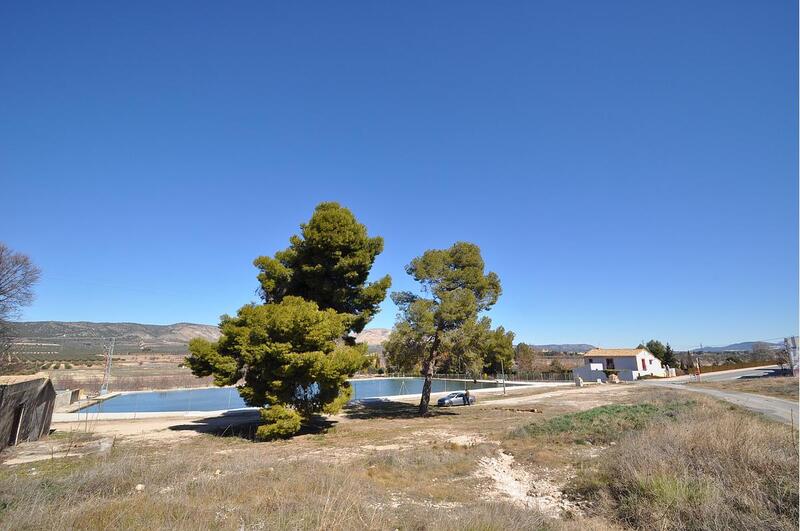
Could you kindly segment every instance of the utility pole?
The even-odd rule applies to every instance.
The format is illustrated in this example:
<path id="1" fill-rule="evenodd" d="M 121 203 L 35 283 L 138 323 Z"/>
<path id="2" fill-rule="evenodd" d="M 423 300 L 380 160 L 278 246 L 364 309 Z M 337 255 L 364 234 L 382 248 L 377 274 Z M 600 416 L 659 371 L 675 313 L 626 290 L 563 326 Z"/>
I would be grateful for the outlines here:
<path id="1" fill-rule="evenodd" d="M 106 362 L 103 379 L 100 390 L 100 395 L 107 394 L 110 377 L 112 361 L 115 343 L 115 338 L 111 337 L 111 342 L 107 350 L 106 355 Z"/>

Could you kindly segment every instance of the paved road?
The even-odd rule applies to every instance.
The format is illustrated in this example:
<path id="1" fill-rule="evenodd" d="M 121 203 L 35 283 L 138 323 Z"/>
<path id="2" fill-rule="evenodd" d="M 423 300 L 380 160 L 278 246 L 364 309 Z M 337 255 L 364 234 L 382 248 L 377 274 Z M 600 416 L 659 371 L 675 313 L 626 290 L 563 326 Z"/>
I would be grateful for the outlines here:
<path id="1" fill-rule="evenodd" d="M 800 428 L 799 418 L 800 410 L 799 404 L 795 401 L 755 394 L 706 388 L 684 384 L 693 380 L 689 377 L 673 378 L 669 382 L 659 381 L 641 381 L 641 385 L 659 386 L 705 394 L 740 406 L 787 424 L 794 424 L 795 428 Z M 744 369 L 732 371 L 724 371 L 700 376 L 702 381 L 717 381 L 766 376 L 778 368 L 778 366 L 753 369 Z"/>
<path id="2" fill-rule="evenodd" d="M 705 373 L 701 374 L 701 381 L 720 381 L 768 376 L 780 369 L 777 365 L 770 365 L 770 366 L 724 371 Z M 690 381 L 694 381 L 694 376 L 688 375 L 669 379 L 669 383 L 685 383 Z"/>

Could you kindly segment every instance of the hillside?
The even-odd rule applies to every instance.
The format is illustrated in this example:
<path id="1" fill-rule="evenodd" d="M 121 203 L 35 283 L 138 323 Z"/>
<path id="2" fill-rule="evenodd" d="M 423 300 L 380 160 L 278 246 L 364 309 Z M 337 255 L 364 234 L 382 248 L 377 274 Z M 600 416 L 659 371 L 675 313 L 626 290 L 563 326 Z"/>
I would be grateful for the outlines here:
<path id="1" fill-rule="evenodd" d="M 784 347 L 782 342 L 777 343 L 758 341 L 747 341 L 716 347 L 706 347 L 691 349 L 694 352 L 698 351 L 714 353 L 731 352 L 752 352 L 754 347 L 758 345 L 764 345 L 771 349 L 779 349 Z"/>
<path id="2" fill-rule="evenodd" d="M 375 328 L 371 329 L 365 329 L 355 337 L 358 343 L 365 343 L 371 346 L 378 346 L 388 339 L 388 338 L 392 330 L 385 328 Z"/>
<path id="3" fill-rule="evenodd" d="M 198 337 L 213 341 L 220 337 L 218 326 L 190 323 L 178 323 L 167 325 L 155 325 L 135 323 L 102 323 L 88 322 L 33 321 L 12 323 L 10 327 L 12 336 L 19 342 L 46 340 L 50 343 L 61 344 L 62 348 L 95 350 L 101 348 L 102 340 L 115 337 L 120 351 L 145 349 L 153 351 L 183 352 L 191 339 Z M 391 331 L 384 328 L 365 329 L 357 337 L 357 341 L 365 343 L 373 347 L 379 347 L 388 337 Z"/>
<path id="4" fill-rule="evenodd" d="M 147 342 L 153 341 L 169 343 L 186 343 L 193 338 L 200 337 L 210 340 L 216 340 L 219 336 L 218 326 L 189 323 L 179 323 L 168 325 L 153 325 L 134 323 L 104 323 L 82 322 L 40 321 L 11 323 L 11 331 L 14 336 L 22 338 L 51 338 L 88 339 L 113 337 L 124 340 L 137 340 Z"/>

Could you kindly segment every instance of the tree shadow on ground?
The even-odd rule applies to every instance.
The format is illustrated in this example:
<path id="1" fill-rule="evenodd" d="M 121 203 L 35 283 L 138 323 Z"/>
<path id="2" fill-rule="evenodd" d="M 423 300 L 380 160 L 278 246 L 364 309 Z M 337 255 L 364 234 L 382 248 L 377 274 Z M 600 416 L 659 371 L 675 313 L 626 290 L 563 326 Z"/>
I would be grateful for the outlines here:
<path id="1" fill-rule="evenodd" d="M 236 437 L 253 441 L 258 428 L 262 423 L 258 408 L 245 410 L 228 411 L 216 416 L 196 419 L 188 421 L 184 424 L 170 426 L 169 429 L 175 431 L 190 431 L 222 437 Z M 336 421 L 320 416 L 313 416 L 308 423 L 304 423 L 297 435 L 317 434 L 325 431 L 336 424 Z"/>
<path id="2" fill-rule="evenodd" d="M 344 409 L 343 412 L 348 418 L 361 420 L 376 419 L 404 419 L 421 418 L 419 414 L 417 405 L 401 402 L 396 402 L 385 399 L 368 399 L 350 402 Z M 427 417 L 431 417 L 447 415 L 457 415 L 457 413 L 450 410 L 431 405 Z"/>

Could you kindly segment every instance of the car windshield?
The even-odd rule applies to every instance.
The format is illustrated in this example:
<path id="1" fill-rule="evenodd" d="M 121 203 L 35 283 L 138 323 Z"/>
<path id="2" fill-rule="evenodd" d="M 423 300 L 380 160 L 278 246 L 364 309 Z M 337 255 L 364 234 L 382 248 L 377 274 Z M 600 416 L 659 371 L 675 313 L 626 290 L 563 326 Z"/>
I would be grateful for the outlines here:
<path id="1" fill-rule="evenodd" d="M 462 393 L 454 392 L 449 395 L 450 398 L 454 398 L 462 396 Z"/>

